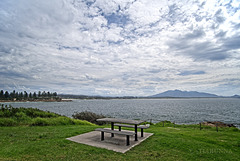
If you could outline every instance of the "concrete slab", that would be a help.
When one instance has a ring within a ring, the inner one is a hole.
[[[153,133],[148,133],[144,132],[144,137],[140,137],[142,133],[138,132],[138,141],[134,141],[134,136],[130,136],[130,145],[128,146],[126,146],[126,136],[119,135],[115,134],[112,138],[110,133],[105,133],[105,140],[101,141],[101,132],[97,131],[91,131],[93,132],[86,133],[68,138],[66,139],[68,140],[83,144],[89,145],[91,146],[103,148],[117,152],[124,153],[126,152],[135,146],[139,144],[143,141],[147,139],[149,137],[153,135]],[[122,131],[124,131],[123,129]]]

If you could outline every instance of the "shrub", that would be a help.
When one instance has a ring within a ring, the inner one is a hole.
[[[14,117],[12,117],[16,122],[17,120],[18,125],[28,125],[29,123],[30,121],[31,123],[31,118],[27,116],[24,112],[17,112]]]
[[[26,120],[30,120],[31,118],[27,116],[24,112],[18,112],[15,114],[15,118],[16,116],[17,120],[22,121]]]
[[[75,125],[95,125],[85,120],[72,119]]]
[[[85,120],[92,123],[100,125],[106,124],[103,122],[97,122],[96,120],[100,118],[105,118],[105,117],[104,115],[100,115],[92,112],[87,111],[83,111],[85,112],[76,113],[71,116],[75,119],[84,120]]]
[[[51,119],[50,124],[53,125],[93,125],[93,124],[87,121],[83,120],[72,119],[67,117],[61,116],[63,117],[53,118]]]
[[[15,108],[10,105],[9,106],[7,105],[4,106],[2,103],[0,106],[1,106],[0,111],[0,117],[20,117],[15,115],[18,115],[19,113],[23,113],[27,116],[33,118],[39,117],[44,118],[58,117],[62,115],[60,115],[52,112],[47,111],[43,111],[35,108],[25,108],[21,107],[19,108]]]
[[[73,119],[63,116],[55,118],[41,118],[39,117],[32,119],[32,123],[29,125],[34,126],[50,126],[55,125],[53,126],[60,125],[93,125],[93,124],[87,121],[81,120]]]
[[[239,129],[235,127],[230,127],[230,130],[234,132],[239,132],[240,130],[240,129]]]
[[[9,118],[0,118],[0,126],[16,126],[18,124],[17,121],[13,120],[15,119]]]
[[[240,147],[240,141],[237,142],[237,147]]]
[[[4,112],[2,111],[0,111],[0,117],[4,117]]]
[[[59,125],[72,125],[73,123],[70,118],[65,117],[49,118],[44,118],[38,117],[33,119],[32,118],[32,123],[29,125],[34,126],[44,126]]]
[[[61,116],[63,117],[52,118],[50,124],[55,125],[73,125],[74,123],[71,118],[65,117]]]
[[[47,111],[43,111],[35,108],[30,108],[26,109],[25,107],[25,112],[29,117],[36,118],[34,117],[48,118],[61,116],[61,115],[51,112]]]
[[[21,125],[40,126],[59,125],[93,125],[93,124],[87,121],[80,120],[74,119],[51,112],[47,111],[43,111],[35,108],[24,108],[22,107],[18,108],[14,108],[10,105],[8,106],[0,105],[0,126],[12,126]]]
[[[45,118],[42,118],[39,117],[32,119],[32,123],[29,125],[36,126],[45,126],[49,125],[49,121]]]

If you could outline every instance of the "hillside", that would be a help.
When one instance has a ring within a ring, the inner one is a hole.
[[[194,91],[189,91],[173,90],[167,90],[169,91],[165,91],[165,92],[150,96],[148,97],[208,97],[213,98],[220,97],[220,96],[213,94],[200,92]]]

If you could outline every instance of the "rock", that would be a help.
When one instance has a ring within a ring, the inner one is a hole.
[[[212,122],[204,122],[201,124],[214,127],[217,125],[219,126],[217,127],[237,127],[232,124],[229,124],[218,121],[214,121]]]

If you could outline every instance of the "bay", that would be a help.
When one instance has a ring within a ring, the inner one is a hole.
[[[53,112],[70,117],[76,112],[89,111],[111,117],[130,119],[139,119],[149,121],[151,118],[153,122],[157,122],[165,120],[171,121],[180,124],[193,124],[205,121],[219,121],[227,123],[231,123],[240,127],[240,99],[234,98],[184,98],[178,99],[176,98],[172,99],[111,99],[107,100],[103,99],[87,100],[74,100],[71,102],[7,102],[2,104],[8,105],[10,104],[14,107],[31,107],[36,108],[47,111]]]

